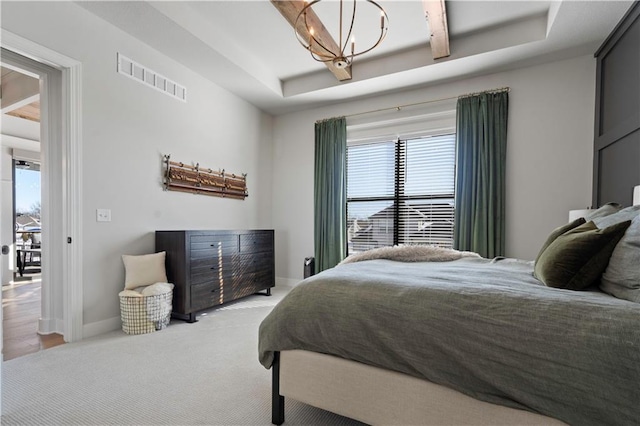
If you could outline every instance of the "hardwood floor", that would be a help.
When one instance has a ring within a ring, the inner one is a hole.
[[[39,274],[33,274],[30,280],[15,281],[6,286],[2,286],[3,330],[3,353],[5,361],[65,343],[60,334],[41,335],[37,334],[37,325],[41,310],[41,282]]]

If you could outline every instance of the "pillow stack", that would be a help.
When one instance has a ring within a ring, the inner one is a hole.
[[[552,287],[575,290],[583,290],[601,282],[600,288],[611,295],[640,303],[640,237],[640,205],[621,210],[619,205],[610,203],[589,214],[586,218],[580,218],[553,231],[548,237],[535,261],[534,275],[546,285]]]

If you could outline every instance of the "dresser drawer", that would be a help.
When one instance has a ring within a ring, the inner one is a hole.
[[[224,296],[221,291],[220,287],[217,285],[209,283],[192,285],[190,289],[191,305],[191,310],[196,311],[208,308],[212,306],[221,304]]]
[[[241,234],[239,237],[239,251],[242,253],[253,253],[269,251],[273,250],[272,238],[272,234],[262,233],[256,233],[254,234]]]
[[[190,283],[192,286],[197,284],[208,283],[216,283],[220,281],[219,275],[217,271],[205,270],[199,271],[192,271],[190,278]]]
[[[269,268],[261,271],[243,274],[245,275],[235,277],[231,286],[227,286],[228,293],[226,297],[230,297],[234,299],[247,296],[267,288],[273,287],[273,269]]]
[[[243,283],[248,286],[255,288],[264,288],[269,287],[273,278],[273,270],[271,266],[267,268],[250,273],[243,279]]]
[[[223,265],[222,270],[216,267],[198,268],[192,268],[190,275],[190,281],[191,285],[203,283],[208,282],[219,282],[224,279],[231,279],[237,272],[229,263],[228,267]]]
[[[190,262],[190,271],[193,272],[197,270],[207,269],[215,271],[222,268],[222,269],[229,268],[232,264],[236,256],[229,255],[220,257],[216,255],[212,257],[192,258]]]
[[[219,236],[204,234],[202,235],[192,235],[190,239],[190,247],[192,252],[201,250],[227,252],[238,252],[238,236]]]
[[[273,264],[273,257],[271,253],[265,252],[260,253],[246,253],[233,256],[234,271],[241,273],[248,273],[269,268],[271,268]]]

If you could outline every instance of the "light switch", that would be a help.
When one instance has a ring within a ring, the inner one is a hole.
[[[110,209],[97,209],[96,212],[96,218],[97,222],[110,222],[111,220],[111,213]]]

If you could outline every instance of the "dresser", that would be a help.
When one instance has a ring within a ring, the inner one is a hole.
[[[156,252],[166,251],[167,280],[175,285],[173,297],[173,312],[171,316],[191,322],[195,322],[197,312],[265,290],[266,295],[271,295],[271,288],[275,286],[274,230],[248,230],[192,231],[155,231]]]

